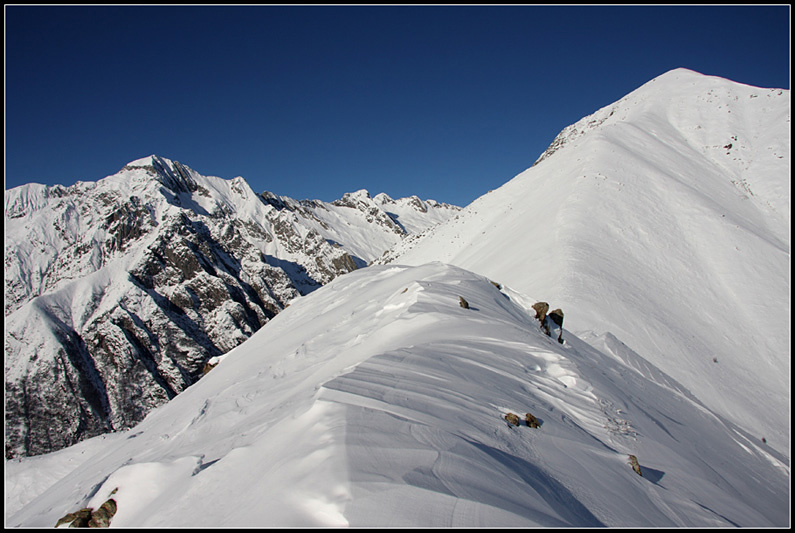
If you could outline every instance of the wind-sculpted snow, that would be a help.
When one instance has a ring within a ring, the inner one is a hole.
[[[558,526],[563,527],[779,526],[787,524],[789,466],[777,453],[704,407],[659,370],[637,371],[564,331],[564,345],[542,333],[527,296],[457,267],[434,263],[416,267],[376,266],[349,273],[297,301],[230,353],[201,381],[152,413],[133,429],[95,438],[50,455],[7,462],[6,493],[16,495],[6,525],[49,527],[67,513],[114,498],[118,507],[113,527],[265,527],[269,526],[436,527]],[[509,425],[503,417],[510,412],[536,415],[539,428]],[[634,473],[627,457],[637,456],[643,476]],[[459,306],[460,296],[470,302],[469,310]]]

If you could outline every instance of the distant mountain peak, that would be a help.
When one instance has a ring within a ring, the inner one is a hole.
[[[186,192],[195,192],[198,187],[197,183],[193,177],[194,171],[188,167],[176,161],[155,155],[153,155],[136,160],[125,165],[121,170],[137,170],[142,169],[148,172],[163,185],[175,193]]]
[[[237,346],[290,303],[342,274],[364,266],[413,232],[421,231],[453,214],[449,208],[423,212],[380,209],[365,189],[350,193],[337,203],[301,202],[268,192],[256,195],[242,177],[227,179],[202,175],[186,165],[153,154],[127,163],[118,173],[93,182],[80,182],[70,187],[28,185],[6,190],[6,274],[5,279],[7,419],[14,429],[7,434],[7,454],[41,454],[110,428],[129,427],[153,408],[199,379],[204,362]],[[43,389],[36,411],[26,407],[29,395]],[[64,353],[69,364],[58,363]]]

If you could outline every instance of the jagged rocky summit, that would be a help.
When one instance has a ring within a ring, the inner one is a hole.
[[[30,184],[5,191],[5,338],[6,456],[35,455],[66,447],[86,437],[133,426],[150,412],[201,378],[206,363],[243,342],[292,301],[343,274],[365,265],[412,232],[423,230],[458,211],[455,206],[412,198],[393,200],[384,194],[371,198],[367,190],[351,193],[338,202],[298,201],[266,192],[257,195],[241,176],[230,180],[202,175],[183,164],[155,155],[126,164],[118,173],[95,182],[79,182],[71,187]]]

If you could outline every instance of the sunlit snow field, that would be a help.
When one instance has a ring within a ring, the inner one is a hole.
[[[436,263],[420,267],[376,266],[349,274],[295,303],[223,360],[208,376],[127,432],[100,437],[46,457],[7,463],[7,493],[17,494],[18,505],[33,502],[8,518],[7,525],[52,526],[61,515],[84,506],[97,508],[113,492],[119,507],[112,526],[525,526],[686,526],[773,525],[787,522],[788,467],[777,453],[688,397],[665,374],[635,371],[564,331],[564,345],[543,333],[524,297],[465,270]],[[511,426],[502,418],[509,412],[535,414],[542,427]],[[60,479],[40,494],[35,477],[45,475]],[[645,476],[634,474],[627,455],[637,455]],[[459,307],[459,296],[469,301],[470,309]]]

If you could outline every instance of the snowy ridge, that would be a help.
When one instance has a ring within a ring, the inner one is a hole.
[[[565,345],[542,333],[525,296],[456,267],[435,263],[417,267],[375,266],[345,275],[296,302],[227,356],[207,377],[152,413],[134,429],[95,438],[47,456],[7,462],[6,492],[18,498],[6,519],[9,526],[51,527],[61,516],[85,506],[96,508],[112,495],[118,505],[113,527],[346,526],[360,527],[551,526],[766,526],[787,524],[789,465],[778,453],[671,388],[649,380],[564,330]],[[535,414],[541,427],[511,426],[502,418],[509,412]],[[635,475],[627,460],[630,453],[638,458],[644,476]],[[469,310],[459,306],[459,296],[470,302]]]
[[[504,282],[523,293],[558,302],[566,312],[569,329],[599,337],[607,334],[687,388],[699,401],[785,453],[789,453],[790,343],[790,99],[788,90],[756,88],[678,68],[657,78],[609,106],[565,129],[535,165],[499,188],[473,202],[453,218],[414,239],[404,241],[378,262],[420,265],[432,260],[454,264]]]

